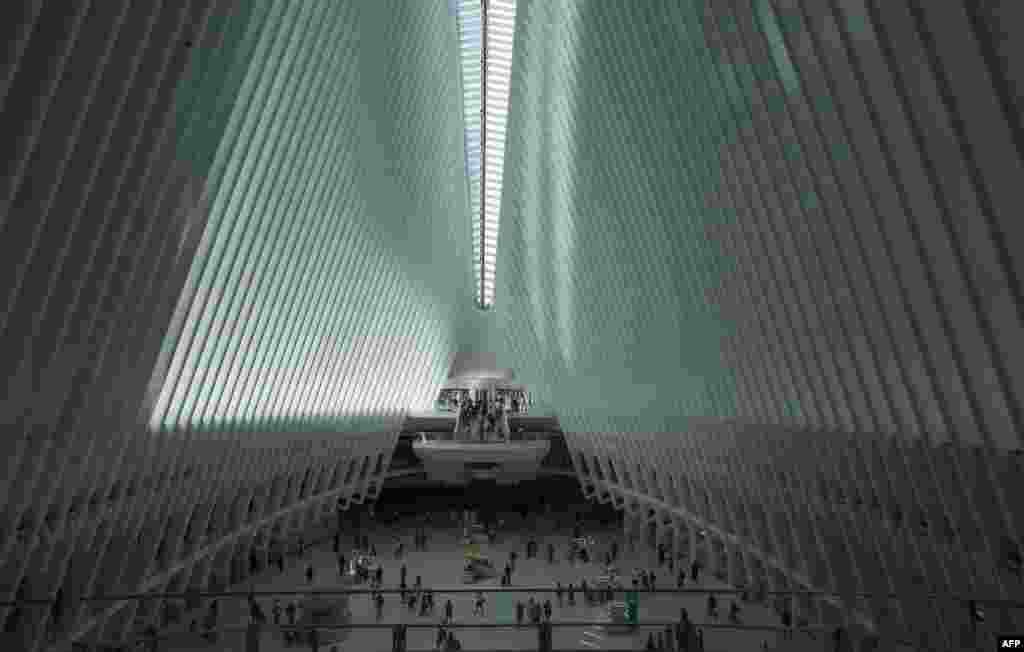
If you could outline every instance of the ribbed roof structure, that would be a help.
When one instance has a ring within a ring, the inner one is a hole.
[[[495,51],[485,80],[474,66],[471,3],[252,0],[22,2],[0,25],[0,152],[0,357],[6,367],[0,437],[0,600],[63,597],[63,609],[0,607],[3,649],[68,650],[74,641],[123,642],[161,615],[159,601],[78,602],[84,596],[241,586],[251,553],[379,493],[404,415],[430,406],[458,354],[493,354],[561,423],[583,490],[635,515],[730,583],[827,592],[795,601],[800,617],[827,624],[852,623],[928,649],[963,650],[970,623],[961,596],[1020,601],[1024,309],[1020,189],[1024,183],[1021,2],[834,0],[681,0],[677,2],[491,1]],[[480,147],[477,90],[487,87],[484,151]],[[1024,631],[1019,609],[999,617],[1002,631]]]

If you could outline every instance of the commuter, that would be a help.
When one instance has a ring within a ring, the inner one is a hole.
[[[707,616],[717,621],[718,614],[717,613],[717,597],[712,593],[708,595],[707,602]]]
[[[649,634],[645,648],[649,652],[656,652],[657,648],[655,643],[654,636],[653,632]]]
[[[673,632],[671,626],[666,626],[663,631],[665,639],[666,650],[671,650],[676,647],[673,643]]]
[[[560,608],[563,606],[563,588],[560,582],[556,582],[556,596],[558,604]]]
[[[680,568],[677,575],[677,588],[682,589],[685,585],[686,575],[683,569]]]
[[[589,590],[588,585],[585,579],[581,581],[581,593],[583,597],[585,604],[590,604],[590,594]]]
[[[484,611],[485,599],[483,593],[478,591],[475,599],[474,612],[475,615],[484,616]]]
[[[705,652],[704,637],[703,630],[697,627],[696,634],[696,652]]]
[[[784,632],[783,636],[784,640],[791,640],[792,636],[792,630],[793,618],[792,614],[788,608],[784,608],[781,615],[781,623],[784,628]]]
[[[451,600],[447,598],[445,605],[445,620],[450,623],[452,621],[454,612],[454,608]]]
[[[546,598],[543,604],[544,617],[546,621],[550,621],[552,614],[553,608],[550,599]]]
[[[832,642],[833,652],[842,652],[844,648],[845,638],[845,630],[840,626],[834,629],[832,636]]]
[[[729,621],[737,625],[740,621],[740,606],[736,600],[732,600],[730,604],[729,613]]]
[[[442,650],[447,640],[447,635],[446,631],[443,626],[439,626],[436,641],[436,650]]]
[[[521,625],[523,620],[524,612],[524,605],[522,601],[516,601],[516,617],[517,625]]]
[[[575,606],[575,587],[571,582],[568,587],[567,592],[568,602],[569,606]]]
[[[279,598],[275,597],[273,601],[272,612],[274,626],[279,626],[281,622],[281,618],[283,609]]]
[[[306,578],[306,582],[312,584],[314,576],[314,572],[312,564],[307,564],[306,573],[305,572]]]
[[[377,620],[380,620],[382,618],[383,608],[384,599],[382,593],[379,592],[375,594],[374,600]]]
[[[382,575],[383,573],[382,566],[378,565],[375,571],[376,578],[376,582],[378,586],[382,585]]]
[[[555,553],[556,553],[554,544],[549,542],[547,546],[548,556],[548,560],[549,564],[555,564]]]
[[[286,615],[288,620],[288,624],[290,627],[294,627],[296,623],[297,607],[295,600],[291,600],[286,609]],[[285,634],[285,638],[286,642],[294,642],[296,639],[296,633],[290,629]]]

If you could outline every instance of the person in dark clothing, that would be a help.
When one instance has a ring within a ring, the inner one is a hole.
[[[521,625],[523,620],[525,607],[522,601],[516,601],[516,615],[517,625]]]
[[[647,640],[645,648],[647,652],[656,652],[657,648],[655,643],[654,636],[653,632],[648,634],[650,635]]]
[[[832,635],[833,652],[842,652],[844,647],[845,631],[841,626],[835,628]]]
[[[447,599],[445,605],[445,617],[447,622],[451,622],[453,618],[453,609],[454,609],[452,601],[449,599]]]
[[[382,593],[377,593],[374,599],[376,611],[376,617],[378,621],[382,618],[383,608],[384,599]]]
[[[55,629],[60,630],[62,622],[62,617],[64,610],[64,593],[63,586],[59,586],[55,593],[51,609],[51,620]]]
[[[560,582],[556,582],[556,598],[560,608],[563,606],[563,594],[564,590]]]
[[[545,620],[550,621],[552,614],[553,608],[550,599],[545,599],[543,605],[543,609]]]
[[[376,581],[379,587],[382,583],[382,581],[383,571],[381,566],[378,566],[375,572],[376,577]]]
[[[708,595],[707,602],[707,613],[708,617],[717,620],[717,598],[713,593]]]
[[[734,600],[730,602],[729,615],[729,621],[737,625],[740,621],[740,608],[738,602]]]
[[[695,559],[691,564],[690,568],[691,574],[691,581],[695,583],[698,581],[699,573],[699,564]]]
[[[567,592],[568,602],[569,606],[575,606],[575,587],[571,582],[568,587]]]
[[[781,618],[781,623],[785,630],[783,636],[784,640],[790,640],[792,637],[792,633],[791,629],[793,620],[792,614],[787,607],[782,611]]]
[[[296,614],[297,608],[295,602],[291,600],[286,609],[286,614],[288,621],[288,625],[294,627],[296,620]],[[296,639],[296,632],[289,630],[291,631],[286,632],[285,637],[286,642],[294,642]]]
[[[306,579],[307,583],[313,583],[314,572],[312,564],[308,564],[306,570]]]

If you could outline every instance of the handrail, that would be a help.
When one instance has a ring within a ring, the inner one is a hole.
[[[349,589],[320,589],[205,591],[164,593],[147,592],[143,593],[84,596],[67,600],[71,602],[110,602],[140,600],[163,600],[199,598],[235,598],[289,596],[325,597],[349,595],[382,594],[400,594],[410,592],[414,589],[386,588],[353,588]],[[769,590],[758,592],[750,589],[724,588],[664,588],[646,589],[623,586],[618,588],[593,588],[589,590],[616,594],[634,592],[638,594],[687,594],[746,595],[755,594],[777,597],[858,597],[898,599],[898,595],[894,593],[884,594],[865,592],[851,592],[847,593],[803,590]],[[558,589],[550,586],[476,587],[461,587],[439,588],[424,586],[418,590],[428,590],[438,594],[487,593],[557,593]],[[982,606],[1001,606],[1024,609],[1024,600],[1000,598],[983,598],[960,595],[921,593],[919,597],[944,599]],[[12,601],[0,601],[0,609],[25,605],[48,605],[56,602],[51,598],[28,598]],[[581,586],[574,586],[575,591],[582,592]],[[562,586],[563,593],[568,591],[568,586]]]

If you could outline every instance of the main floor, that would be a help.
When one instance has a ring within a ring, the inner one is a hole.
[[[379,622],[369,595],[353,595],[349,604],[353,623],[394,622],[438,624],[445,600],[451,598],[457,623],[510,623],[510,627],[457,630],[464,650],[514,650],[537,649],[537,633],[532,627],[515,628],[515,600],[528,600],[529,594],[488,594],[484,615],[473,615],[473,593],[443,595],[446,588],[466,588],[462,580],[465,550],[460,527],[433,526],[428,530],[429,542],[427,551],[413,550],[414,523],[401,523],[365,530],[382,561],[385,588],[397,585],[402,564],[407,566],[410,586],[419,575],[424,585],[438,592],[435,615],[420,617],[401,605],[396,595],[387,595]],[[513,550],[519,555],[512,581],[513,586],[565,586],[602,575],[603,567],[595,563],[568,562],[566,555],[572,532],[542,519],[533,527],[503,527],[495,543],[479,545],[481,553],[491,556],[499,572]],[[304,570],[309,563],[314,567],[314,589],[340,588],[336,557],[330,544],[309,550],[305,559],[294,562],[282,574],[271,570],[252,581],[255,591],[287,590],[308,588]],[[746,630],[704,629],[705,649],[709,652],[757,652],[764,649],[791,652],[824,650],[825,641],[800,634],[785,642],[773,632]],[[554,629],[554,649],[610,650],[619,649],[643,650],[650,629],[628,634],[608,634],[599,625]],[[658,568],[654,551],[631,549],[618,530],[592,530],[588,531],[596,540],[600,559],[614,540],[620,541],[620,571],[627,579],[636,568],[656,571],[659,587],[675,587],[675,574],[666,567]],[[676,621],[683,606],[699,626],[709,622],[704,595],[640,595],[640,620]],[[390,630],[349,629],[341,640],[324,644],[320,650],[372,652],[392,650]],[[242,634],[221,635],[216,642],[206,642],[197,635],[182,633],[167,641],[167,650],[245,650]],[[578,597],[575,606],[559,605],[553,594],[532,596],[541,602],[548,596],[554,606],[553,621],[594,621],[606,618],[607,606],[588,606]],[[751,625],[778,625],[778,617],[767,607],[744,604],[741,622]],[[243,625],[249,617],[243,600],[224,601],[219,625]],[[436,627],[408,630],[408,650],[435,650]],[[309,650],[309,645],[286,644],[279,632],[265,631],[260,641],[260,651]],[[540,544],[540,558],[525,559],[525,544],[532,535]],[[700,588],[728,588],[713,578],[701,577]],[[556,546],[556,563],[548,563],[545,552],[548,541]],[[395,556],[396,542],[404,541],[406,550],[400,559]],[[480,582],[478,586],[500,586],[499,578]],[[263,600],[268,617],[272,614],[270,598]],[[729,598],[721,600],[720,613],[726,613]],[[342,552],[348,552],[351,541],[342,541]]]

